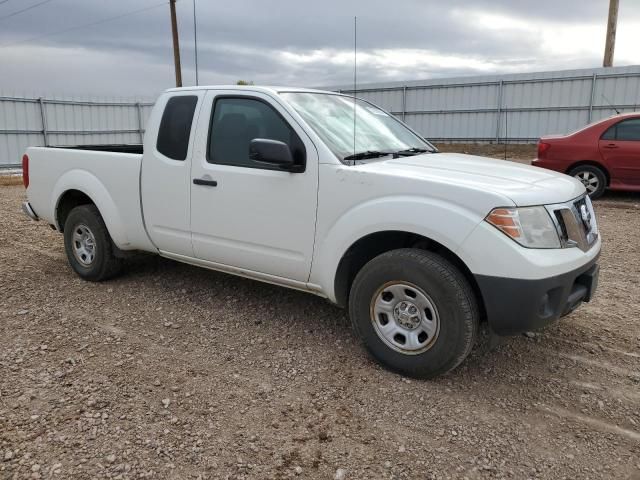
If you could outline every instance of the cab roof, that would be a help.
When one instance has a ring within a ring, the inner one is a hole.
[[[205,86],[193,86],[172,88],[165,91],[168,92],[189,91],[204,90],[227,90],[248,91],[274,94],[278,94],[282,92],[295,92],[318,93],[330,93],[339,94],[339,93],[326,90],[313,89],[297,87],[275,86],[242,85],[241,85],[209,85]]]

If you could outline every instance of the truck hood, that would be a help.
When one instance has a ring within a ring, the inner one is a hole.
[[[373,167],[381,173],[385,170],[389,173],[430,181],[439,181],[495,193],[508,198],[517,206],[524,206],[559,203],[573,199],[585,193],[585,189],[581,182],[569,176],[549,170],[513,162],[457,153],[420,154],[419,155],[369,163],[367,167]]]

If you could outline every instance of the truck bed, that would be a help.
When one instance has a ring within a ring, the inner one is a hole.
[[[56,213],[58,201],[66,191],[74,190],[86,194],[99,209],[115,244],[123,250],[139,249],[146,250],[154,249],[145,231],[143,222],[139,187],[142,158],[142,145],[85,145],[72,147],[32,147],[28,149],[30,179],[29,194],[31,204],[37,216],[60,229],[64,227],[57,222]]]
[[[74,145],[68,146],[62,145],[48,147],[50,148],[54,148],[75,150],[96,151],[118,153],[143,154],[143,144],[90,144],[88,145]]]

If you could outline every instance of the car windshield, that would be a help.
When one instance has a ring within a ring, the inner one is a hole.
[[[281,96],[292,106],[341,161],[381,158],[391,155],[402,156],[435,151],[434,147],[413,132],[392,116],[368,102],[358,99],[354,102],[354,98],[337,94],[305,92],[281,92]]]

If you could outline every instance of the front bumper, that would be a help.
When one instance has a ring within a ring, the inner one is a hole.
[[[591,301],[597,287],[599,270],[597,256],[588,263],[570,272],[543,279],[534,280],[474,275],[482,295],[490,327],[497,335],[513,335],[543,327],[574,310],[583,302]]]

